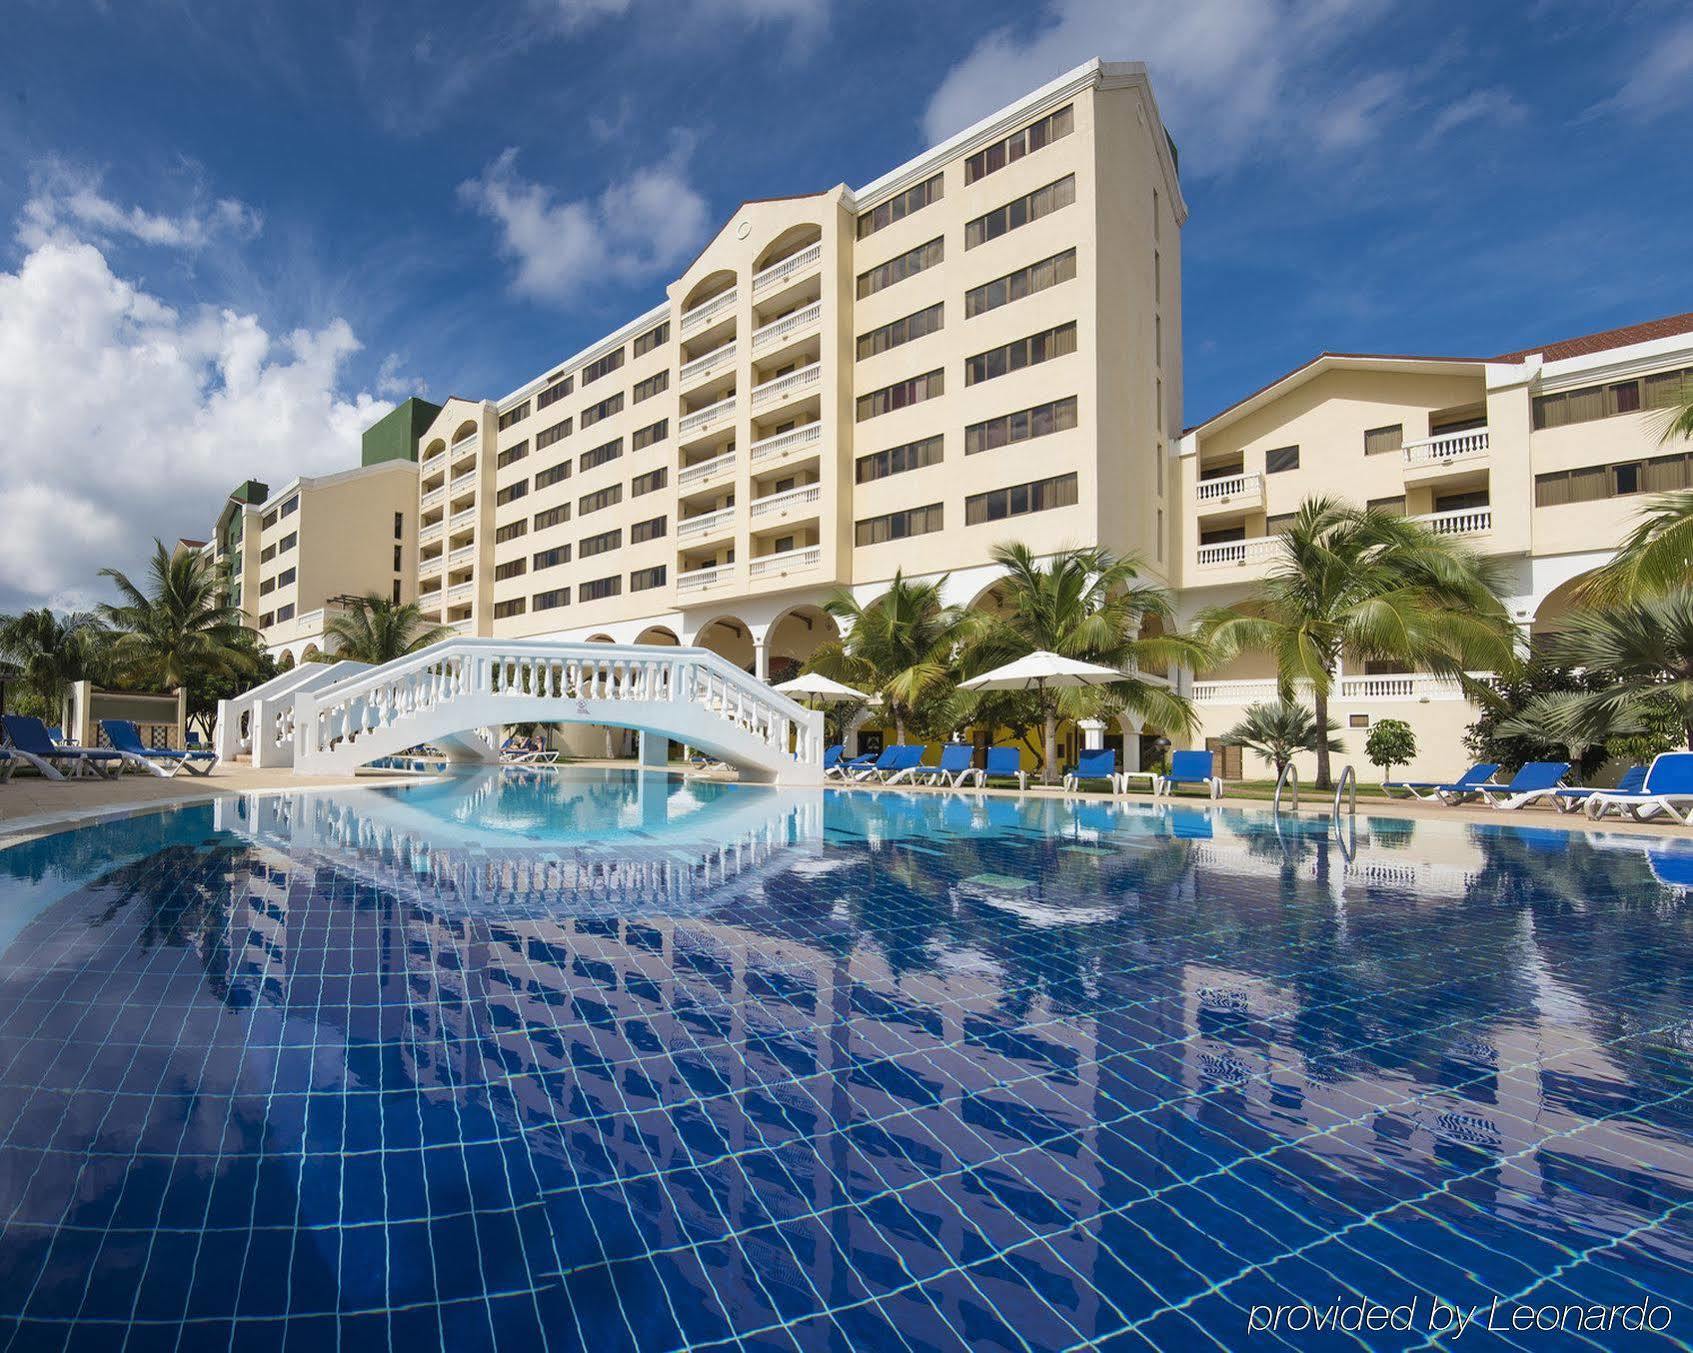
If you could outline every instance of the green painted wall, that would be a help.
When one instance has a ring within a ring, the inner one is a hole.
[[[398,459],[416,460],[418,439],[439,414],[442,407],[415,397],[408,399],[365,431],[362,438],[362,464],[366,466]]]

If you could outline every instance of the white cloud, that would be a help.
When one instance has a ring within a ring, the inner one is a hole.
[[[1630,65],[1630,74],[1615,94],[1593,105],[1589,114],[1615,113],[1637,121],[1648,121],[1685,106],[1693,99],[1693,19],[1686,19],[1679,24],[1655,35],[1650,48],[1636,54]]]
[[[107,564],[133,571],[150,554],[152,538],[204,537],[226,492],[243,478],[258,477],[278,487],[296,474],[339,470],[355,463],[360,432],[391,406],[368,393],[342,394],[343,366],[360,345],[344,320],[280,335],[268,334],[256,317],[212,308],[179,311],[116,273],[99,244],[70,233],[71,212],[29,248],[15,272],[0,272],[0,403],[10,414],[0,454],[0,610],[40,604],[83,605],[106,592],[96,571]],[[114,207],[115,215],[88,224],[96,231],[114,229],[108,221],[142,223],[129,212]]]
[[[1527,109],[1508,92],[1498,89],[1481,89],[1460,97],[1441,110],[1431,121],[1424,138],[1424,145],[1431,144],[1448,134],[1473,123],[1484,122],[1495,127],[1519,123],[1527,117]]]
[[[671,27],[690,18],[712,24],[729,22],[749,25],[790,24],[796,33],[815,36],[826,25],[831,0],[693,0],[691,17],[671,0],[645,0],[646,7],[664,24]],[[558,15],[567,29],[581,27],[609,18],[623,17],[636,9],[644,0],[555,0]]]
[[[551,189],[520,176],[516,168],[517,150],[509,147],[476,178],[459,185],[460,198],[499,226],[502,253],[516,265],[511,287],[513,293],[556,303],[568,302],[608,280],[620,283],[646,281],[686,258],[703,237],[708,225],[706,200],[685,180],[686,145],[665,160],[642,168],[606,188],[596,199],[557,201]]]
[[[199,249],[218,238],[251,239],[262,230],[263,218],[257,210],[231,197],[193,202],[177,215],[151,213],[139,207],[122,207],[102,194],[99,177],[50,160],[32,174],[31,193],[22,210],[16,233],[25,247],[35,247],[58,235],[106,240],[127,239],[152,246]]]

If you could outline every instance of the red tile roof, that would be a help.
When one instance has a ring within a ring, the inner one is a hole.
[[[1693,332],[1693,312],[1686,312],[1636,324],[1562,340],[1541,346],[1525,348],[1491,359],[1500,362],[1519,361],[1538,352],[1548,362],[1574,357],[1590,355],[1620,347]]]

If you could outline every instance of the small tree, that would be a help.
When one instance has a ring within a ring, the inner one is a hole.
[[[1221,742],[1250,749],[1273,764],[1278,780],[1295,753],[1302,751],[1316,752],[1320,746],[1332,751],[1341,749],[1342,745],[1334,735],[1338,732],[1338,723],[1328,719],[1321,738],[1315,715],[1308,707],[1294,701],[1279,701],[1274,703],[1258,703],[1248,706],[1241,721],[1222,735]]]
[[[1395,719],[1384,719],[1373,725],[1366,739],[1364,751],[1371,763],[1381,768],[1383,781],[1390,778],[1394,765],[1408,764],[1416,756],[1417,746],[1414,732],[1408,723]]]

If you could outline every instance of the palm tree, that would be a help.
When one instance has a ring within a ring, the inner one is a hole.
[[[1598,605],[1624,602],[1638,595],[1668,591],[1684,584],[1693,571],[1693,489],[1663,493],[1650,499],[1612,561],[1589,577],[1576,594],[1583,604]],[[1683,383],[1681,400],[1667,409],[1668,416],[1659,436],[1660,445],[1693,439],[1693,380]]]
[[[335,657],[380,665],[445,639],[454,633],[451,627],[430,622],[416,602],[396,603],[375,592],[351,600],[346,609],[331,618],[325,628],[325,640],[333,640]]]
[[[0,616],[0,659],[12,669],[7,679],[15,681],[34,702],[38,710],[57,720],[73,682],[93,678],[101,663],[97,643],[103,632],[96,615],[73,611],[62,616],[45,607],[10,616]]]
[[[945,578],[932,582],[912,582],[897,571],[887,591],[868,605],[861,605],[848,589],[837,590],[824,605],[828,613],[850,626],[842,639],[825,642],[814,653],[806,668],[881,697],[895,724],[896,740],[904,742],[906,726],[921,701],[944,699],[954,684],[952,661],[958,635],[959,612],[941,601]]]
[[[1339,730],[1339,723],[1330,718],[1321,740],[1316,718],[1308,707],[1295,701],[1279,700],[1273,703],[1265,702],[1249,704],[1241,721],[1222,735],[1221,742],[1252,750],[1273,764],[1278,780],[1295,753],[1301,751],[1316,751],[1321,741],[1329,752],[1342,750],[1343,744],[1335,735]]]
[[[1165,730],[1187,732],[1195,724],[1191,706],[1166,685],[1140,675],[1141,671],[1200,663],[1206,650],[1191,638],[1170,634],[1141,637],[1142,624],[1151,618],[1168,624],[1174,615],[1168,591],[1138,578],[1142,560],[1097,548],[1060,550],[1042,563],[1024,543],[996,545],[990,557],[1007,574],[998,587],[1003,606],[997,611],[970,611],[964,624],[965,662],[972,672],[982,672],[1041,650],[1123,671],[1124,679],[1107,687],[1037,691],[1043,735],[1043,778],[1048,785],[1056,779],[1057,731],[1060,715],[1076,718],[1117,710],[1137,715]]]
[[[101,576],[111,579],[123,599],[118,605],[102,604],[99,612],[118,634],[112,649],[113,662],[135,683],[161,690],[195,686],[202,678],[243,674],[251,670],[255,650],[241,611],[227,601],[227,591],[218,569],[196,551],[175,556],[157,539],[154,554],[147,564],[149,589],[145,591],[118,569],[102,569]]]
[[[1266,651],[1276,658],[1280,698],[1291,700],[1299,683],[1310,683],[1316,723],[1327,727],[1329,699],[1340,662],[1394,661],[1458,679],[1472,692],[1481,689],[1465,675],[1476,668],[1502,669],[1514,662],[1514,627],[1496,593],[1496,570],[1451,536],[1438,535],[1416,521],[1318,496],[1303,503],[1278,539],[1278,553],[1259,593],[1237,608],[1212,608],[1201,616],[1201,630],[1222,662],[1244,650]],[[1320,741],[1316,748],[1318,788],[1331,788],[1329,747]]]

